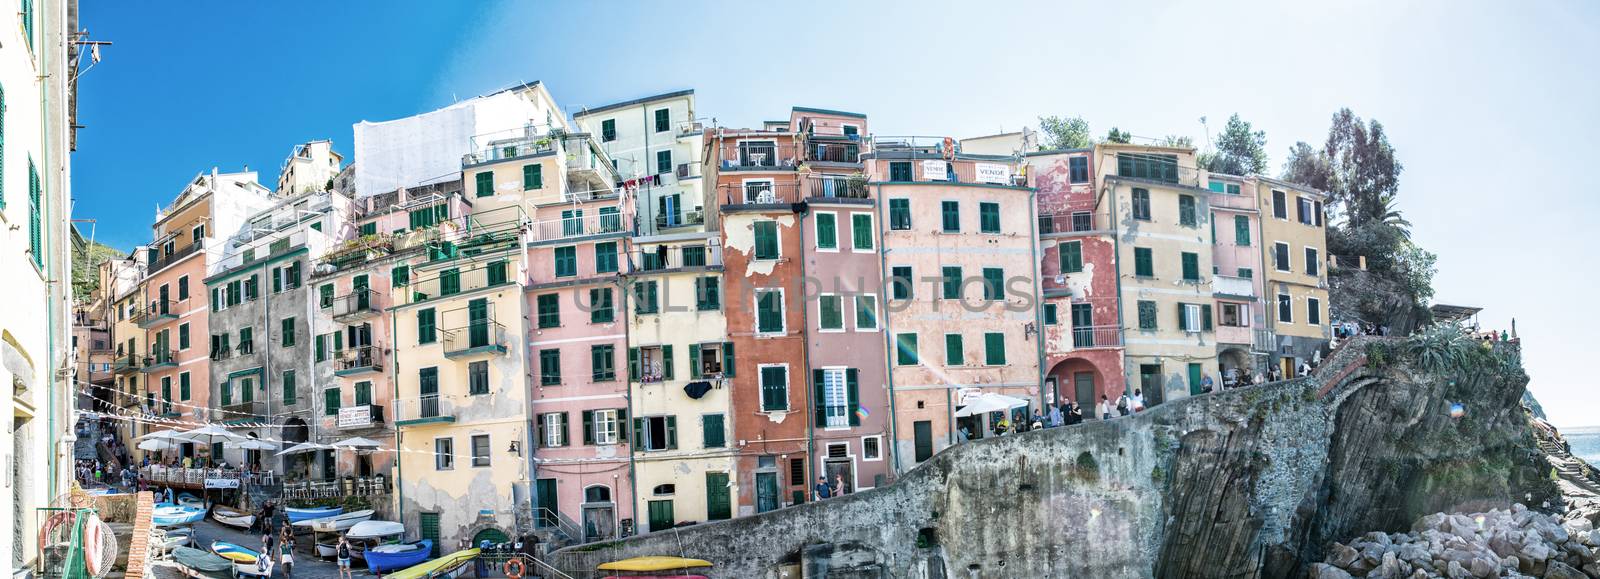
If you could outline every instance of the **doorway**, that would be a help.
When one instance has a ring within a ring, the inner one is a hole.
[[[596,486],[585,489],[585,501],[582,506],[582,510],[584,533],[586,541],[609,539],[615,535],[615,506],[612,501],[610,488],[602,486]]]
[[[1164,388],[1162,384],[1162,364],[1142,364],[1139,366],[1140,372],[1140,387],[1146,398],[1146,407],[1152,406],[1163,401],[1164,397]]]
[[[855,489],[855,482],[853,464],[851,458],[829,458],[824,461],[824,471],[828,483],[832,484],[837,480],[843,479],[843,486],[835,491],[840,494],[846,494],[853,493]]]
[[[1091,372],[1075,372],[1073,375],[1073,384],[1075,397],[1078,404],[1081,405],[1087,404],[1091,408],[1097,401],[1095,394],[1094,374]]]
[[[556,526],[558,525],[557,492],[557,478],[536,479],[535,488],[537,513],[535,513],[536,525],[542,528]]]
[[[932,426],[931,421],[914,421],[914,447],[915,461],[919,463],[929,459],[933,453]]]
[[[758,472],[756,476],[757,512],[767,512],[778,509],[779,484],[776,472]]]

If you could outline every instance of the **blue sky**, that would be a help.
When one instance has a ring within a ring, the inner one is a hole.
[[[1234,111],[1267,132],[1274,169],[1295,140],[1321,143],[1332,113],[1342,106],[1384,123],[1404,165],[1400,206],[1414,225],[1416,241],[1439,254],[1436,301],[1485,306],[1484,324],[1503,328],[1516,318],[1534,391],[1558,425],[1600,424],[1600,385],[1580,362],[1600,346],[1593,329],[1573,322],[1589,313],[1599,260],[1578,235],[1600,211],[1600,189],[1588,175],[1600,157],[1600,3],[1581,0],[1526,3],[1357,1],[1319,5],[1297,2],[1008,3],[860,2],[283,2],[159,3],[83,0],[80,19],[94,37],[116,43],[80,82],[80,140],[74,170],[75,217],[98,219],[98,239],[126,248],[149,238],[152,213],[198,171],[252,167],[270,184],[291,145],[327,137],[349,154],[352,122],[400,117],[523,81],[543,80],[568,110],[684,88],[696,88],[699,114],[738,127],[784,116],[793,104],[867,112],[874,133],[970,136],[1017,129],[1044,114],[1083,115],[1099,134],[1114,125],[1140,136],[1189,135],[1204,143],[1203,115],[1215,130]]]

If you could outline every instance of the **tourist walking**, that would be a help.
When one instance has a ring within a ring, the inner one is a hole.
[[[1120,416],[1126,416],[1130,414],[1130,401],[1129,396],[1125,391],[1119,398],[1116,404],[1116,410]]]
[[[826,499],[831,498],[833,491],[832,487],[828,484],[825,476],[819,476],[818,481],[814,487],[814,500],[819,501]]]
[[[1112,417],[1112,410],[1113,406],[1106,395],[1102,395],[1098,412],[1102,420],[1110,420]]]
[[[841,474],[836,474],[834,487],[833,490],[835,496],[841,497],[847,493],[847,488]]]
[[[1132,397],[1132,405],[1134,413],[1143,411],[1146,407],[1144,398],[1140,389],[1136,389]]]
[[[279,560],[279,565],[283,571],[283,575],[286,579],[292,576],[293,558],[293,537],[286,535],[280,541],[278,546]]]
[[[341,534],[339,541],[336,548],[336,553],[338,562],[339,576],[343,579],[353,579],[351,568],[351,549],[350,544],[346,536]]]
[[[1050,410],[1049,423],[1050,427],[1058,427],[1063,425],[1063,413],[1061,409],[1065,404],[1058,406],[1052,406]]]

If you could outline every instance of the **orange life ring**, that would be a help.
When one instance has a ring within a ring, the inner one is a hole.
[[[511,558],[503,566],[503,571],[506,576],[513,579],[520,579],[525,574],[525,565],[520,558]]]

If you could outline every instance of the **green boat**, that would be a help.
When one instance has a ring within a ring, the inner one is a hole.
[[[233,562],[227,559],[202,550],[180,546],[173,549],[172,556],[186,571],[190,576],[208,579],[231,579],[233,575]]]
[[[480,555],[480,549],[474,548],[460,551],[398,571],[384,575],[386,579],[436,579],[456,577],[466,570],[468,562]]]

